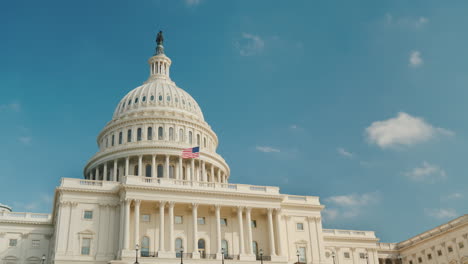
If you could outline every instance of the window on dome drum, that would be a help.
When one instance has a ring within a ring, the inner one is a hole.
[[[442,251],[441,250],[437,250],[437,252],[438,256],[442,256]]]
[[[146,96],[143,96],[142,101],[143,102],[147,101],[146,100]]]
[[[143,214],[141,217],[141,221],[146,222],[150,222],[150,215],[148,214]]]
[[[175,241],[176,257],[180,258],[181,257],[181,253],[183,249],[183,240],[181,238],[177,238]]]
[[[200,225],[204,225],[205,223],[205,217],[198,217],[197,219],[197,223]]]
[[[152,135],[153,137],[152,133],[153,135],[152,131],[152,127],[148,127],[147,132],[147,140],[152,140]]]
[[[256,228],[257,226],[257,221],[255,220],[251,220],[251,226],[252,228]]]
[[[40,246],[40,240],[32,240],[31,245],[32,248],[39,248]]]
[[[134,168],[134,174],[133,175],[139,176],[138,173],[139,170],[138,165],[135,165]]]
[[[183,98],[182,101],[183,105],[185,105],[185,100]]]
[[[135,103],[138,103],[138,98],[139,97],[135,98]]]
[[[150,100],[153,101],[154,101],[154,95],[151,95]]]
[[[129,106],[131,104],[131,100],[129,100],[128,103]]]
[[[366,257],[365,253],[359,253],[360,259],[365,259]]]
[[[122,132],[119,132],[119,144],[122,144],[122,139],[123,137]]]
[[[93,218],[93,211],[87,210],[88,211],[84,211],[83,219],[84,217],[84,219],[88,219],[89,220]]]
[[[9,239],[9,247],[16,247],[17,245],[17,239]]]
[[[422,263],[422,258],[420,257],[418,257],[418,263]]]
[[[179,132],[179,142],[183,142],[183,129],[180,129]]]
[[[105,140],[106,144],[106,149],[108,146],[108,138],[106,136]]]
[[[91,239],[89,238],[83,238],[82,241],[81,251],[81,255],[90,255],[90,253]]]
[[[174,165],[171,165],[169,168],[169,178],[175,178],[175,169]]]
[[[148,164],[147,166],[146,164],[145,173],[146,177],[152,177],[152,166]]]
[[[187,180],[186,172],[186,168],[184,165],[183,167],[182,180]]]
[[[137,130],[137,141],[141,141],[142,139],[142,130],[143,129],[139,128]]]
[[[432,255],[431,254],[427,254],[428,261],[429,260],[433,259],[432,258]]]
[[[306,248],[304,247],[300,247],[298,248],[299,258],[299,262],[304,263],[308,262],[306,260]],[[349,255],[349,253],[347,254]],[[347,257],[349,258],[349,256]]]
[[[115,137],[116,136],[112,135],[111,144],[111,146],[114,146],[114,141]]]
[[[158,130],[158,140],[163,140],[163,135],[164,137],[163,132],[163,127],[159,127]]]
[[[161,164],[157,166],[157,176],[158,178],[162,178],[163,176],[163,164],[162,166]]]
[[[167,96],[167,101],[170,101],[171,98],[169,97],[171,96]]]
[[[304,230],[304,226],[303,223],[297,223],[296,225],[296,229],[299,231],[303,231]]]
[[[162,102],[163,98],[160,94],[158,98],[160,102],[161,100]]]
[[[183,216],[175,216],[174,221],[175,224],[183,224]]]
[[[451,246],[447,246],[449,247],[447,248],[449,253],[453,252],[453,248]]]
[[[411,260],[410,259],[409,264],[413,264],[413,261]]]
[[[220,221],[220,225],[227,226],[227,219],[225,218],[221,218]]]
[[[208,147],[207,146],[206,142],[206,138],[204,138],[204,148]]]
[[[200,136],[201,135],[197,134],[197,146],[200,146]]]
[[[130,128],[127,133],[127,142],[132,142],[132,131]]]
[[[146,237],[143,237],[141,244],[141,256],[144,257],[149,257],[150,253],[149,254],[150,241],[149,237],[145,236]]]
[[[189,144],[192,144],[192,131],[189,131]]]
[[[460,249],[464,248],[464,246],[463,242],[459,242],[458,244]]]
[[[174,141],[174,130],[171,126],[169,129],[169,140]]]
[[[177,104],[178,102],[178,98],[176,96],[175,101]]]

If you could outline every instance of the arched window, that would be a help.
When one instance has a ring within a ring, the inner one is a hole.
[[[111,146],[114,146],[114,143],[115,139],[114,141],[115,137],[116,136],[112,135],[111,144]]]
[[[169,178],[175,178],[175,169],[174,165],[171,165],[169,168]]]
[[[200,146],[200,136],[201,135],[197,134],[197,146]]]
[[[149,257],[149,252],[150,242],[149,237],[145,236],[146,237],[143,237],[141,244],[141,256],[144,257]]]
[[[175,241],[175,248],[177,256],[177,257],[181,257],[181,252],[183,249],[183,240],[181,238],[177,238]]]
[[[135,98],[135,103],[138,103],[138,98]]]
[[[183,142],[184,137],[183,133],[183,129],[180,129],[179,132],[179,142]]]
[[[223,254],[224,254],[225,258],[227,258],[229,254],[229,248],[227,240],[222,240],[221,246]]]
[[[158,140],[163,140],[163,135],[164,137],[163,132],[163,127],[159,127],[158,130]]]
[[[142,130],[143,129],[139,128],[137,130],[137,141],[141,141],[142,139]]]
[[[138,174],[139,168],[138,170],[138,165],[135,165],[134,170],[134,175],[139,176]]]
[[[151,176],[152,170],[151,165],[147,164],[149,165],[146,165],[145,172],[146,177],[152,177],[152,174]]]
[[[153,101],[154,99],[154,95],[151,95],[150,100]]]
[[[146,96],[143,96],[142,101],[145,102],[146,100]]]
[[[193,135],[192,131],[189,131],[189,144],[192,144],[192,135]]]
[[[171,126],[169,129],[169,139],[170,141],[174,141],[174,130]]]
[[[122,136],[123,138],[122,132],[119,132],[119,144],[122,144]]]
[[[157,166],[157,176],[158,178],[162,178],[163,176],[163,172],[164,172],[163,168],[163,164],[162,166],[161,164]]]
[[[252,248],[253,252],[255,255],[256,256],[260,255],[259,254],[258,249],[258,243],[255,241],[253,241],[252,244]]]
[[[153,135],[152,131],[152,127],[148,127],[147,132],[147,140],[152,140],[152,135],[153,137],[152,133]]]
[[[198,252],[200,253],[200,257],[203,258],[205,258],[205,240],[203,239],[199,239],[198,242]]]
[[[127,142],[131,142],[132,140],[132,131],[130,128],[127,133]]]

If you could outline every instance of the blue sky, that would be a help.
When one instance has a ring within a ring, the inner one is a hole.
[[[383,242],[398,242],[467,212],[468,184],[466,165],[467,150],[468,48],[466,1],[389,0],[385,1],[219,1],[209,0],[153,1],[3,1],[0,10],[0,165],[1,169],[0,202],[13,206],[15,211],[50,212],[54,189],[63,177],[80,178],[86,161],[97,151],[96,136],[112,116],[115,106],[127,92],[141,84],[148,76],[147,59],[153,54],[155,33],[164,30],[166,52],[173,62],[171,77],[182,88],[189,92],[199,103],[207,120],[218,135],[220,142],[219,151],[231,166],[231,182],[280,186],[283,193],[320,196],[327,208],[323,215],[325,228],[374,230]]]

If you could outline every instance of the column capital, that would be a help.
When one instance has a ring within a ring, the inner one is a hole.
[[[167,202],[167,203],[170,208],[173,208],[175,206],[175,202],[174,201],[171,201]]]
[[[221,206],[220,204],[215,204],[214,207],[216,210],[220,210]]]
[[[282,209],[280,208],[276,208],[278,209],[275,209],[276,214],[280,215],[282,211]]]
[[[246,213],[249,213],[250,214],[252,210],[252,207],[245,207]]]
[[[275,209],[273,208],[267,208],[267,210],[268,214],[272,214],[273,210]]]
[[[193,209],[197,209],[199,205],[199,203],[193,203],[191,204]]]
[[[141,200],[137,199],[135,199],[134,202],[134,204],[139,206],[141,204]]]
[[[159,207],[165,207],[166,203],[168,202],[166,201],[159,201]]]
[[[237,206],[237,210],[241,212],[243,212],[244,208],[244,206]]]

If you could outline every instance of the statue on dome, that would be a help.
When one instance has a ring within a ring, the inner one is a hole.
[[[156,41],[157,45],[162,45],[164,41],[164,37],[163,36],[162,31],[159,31],[158,35],[157,33]]]

